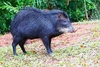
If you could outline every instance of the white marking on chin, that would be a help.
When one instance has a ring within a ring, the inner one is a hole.
[[[64,33],[69,32],[69,29],[67,28],[59,28],[59,30],[58,28],[59,32],[63,32]]]

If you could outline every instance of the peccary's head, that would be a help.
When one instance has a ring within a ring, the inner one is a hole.
[[[72,33],[75,32],[75,29],[71,23],[69,18],[67,14],[68,13],[62,12],[57,15],[57,20],[56,27],[59,32],[64,33],[68,32]]]

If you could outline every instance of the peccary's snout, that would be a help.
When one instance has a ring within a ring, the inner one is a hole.
[[[71,26],[68,27],[66,28],[67,27],[63,28],[58,28],[59,32],[67,33],[71,33],[76,32],[76,31],[75,27]]]
[[[68,32],[72,33],[75,32],[76,32],[76,28],[72,25],[71,25],[68,30]]]

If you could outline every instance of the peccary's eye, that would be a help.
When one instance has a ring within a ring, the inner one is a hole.
[[[63,19],[62,24],[66,25],[68,23],[65,19],[64,21]]]
[[[65,22],[66,22],[66,20],[62,21]]]

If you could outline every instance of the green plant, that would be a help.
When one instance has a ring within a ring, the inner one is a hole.
[[[29,6],[33,7],[42,8],[42,9],[46,7],[47,5],[46,4],[46,0],[17,0],[13,1],[9,0],[7,1],[0,1],[0,12],[1,10],[0,15],[1,15],[0,18],[0,22],[1,20],[0,25],[0,34],[4,34],[4,33],[9,31],[11,21],[16,13],[22,8],[25,7],[29,7]],[[43,6],[43,4],[44,4],[44,5]]]
[[[99,16],[100,12],[100,9],[99,11],[100,7],[99,8],[100,4],[100,0],[13,0],[15,1],[9,0],[0,0],[0,22],[1,20],[0,25],[0,34],[4,34],[4,33],[9,31],[9,29],[11,21],[16,13],[22,8],[25,7],[36,7],[40,9],[60,9],[65,11],[69,13],[68,14],[72,22],[74,22],[86,20],[96,19],[100,19],[100,14]]]

